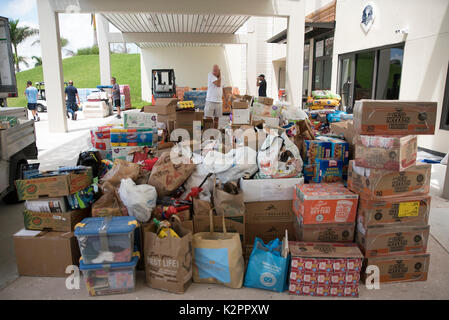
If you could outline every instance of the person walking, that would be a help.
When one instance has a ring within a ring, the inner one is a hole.
[[[24,92],[24,93],[27,98],[27,107],[31,112],[35,121],[40,121],[40,117],[38,115],[37,109],[37,105],[38,89],[33,86],[31,81],[27,81],[26,88]]]
[[[222,116],[222,100],[223,86],[221,74],[221,71],[218,65],[215,64],[211,73],[208,74],[208,87],[206,97],[206,101],[204,111],[204,118],[210,119],[214,119],[214,129],[218,128],[218,118]]]
[[[78,105],[80,105],[80,99],[78,93],[77,88],[73,86],[73,81],[69,80],[68,84],[69,84],[65,89],[66,102],[67,116],[68,116],[69,112],[72,116],[72,120],[77,120],[77,116],[76,112],[78,109]],[[78,101],[78,104],[76,104],[76,101]]]
[[[113,106],[115,106],[117,110],[117,114],[116,118],[121,119],[121,106],[120,91],[120,87],[118,83],[117,82],[115,77],[113,77],[111,78],[112,90]]]
[[[261,97],[265,97],[267,96],[266,93],[267,84],[265,78],[266,77],[262,74],[257,77],[257,84],[256,84],[258,88],[258,96]]]

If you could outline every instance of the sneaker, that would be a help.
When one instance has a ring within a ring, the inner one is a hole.
[[[40,117],[38,115],[37,120],[38,121],[40,121]]]
[[[121,119],[121,115],[119,114],[117,114],[116,118],[119,119]]]

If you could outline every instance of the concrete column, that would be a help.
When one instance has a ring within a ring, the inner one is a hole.
[[[141,100],[151,102],[152,100],[152,70],[150,62],[149,64],[150,57],[148,57],[148,51],[152,49],[146,48],[141,48],[140,56],[141,72]],[[176,74],[176,69],[175,72]]]
[[[110,46],[108,37],[109,29],[109,22],[100,14],[96,14],[96,19],[98,35],[99,56],[100,72],[100,79],[101,85],[109,85],[111,77],[110,56]]]
[[[37,0],[39,27],[39,33],[42,56],[43,71],[46,93],[47,107],[49,127],[49,132],[68,132],[67,124],[65,100],[63,71],[60,41],[59,22],[58,15],[52,7],[53,1],[47,0]]]
[[[449,200],[449,162],[446,166],[446,170],[444,182],[443,188],[442,197],[443,198],[447,200]]]
[[[256,78],[257,77],[256,72],[257,43],[257,39],[255,29],[255,25],[254,21],[250,17],[250,21],[248,21],[247,30],[248,35],[246,47],[246,88],[247,94],[255,96],[257,95]]]
[[[288,20],[287,35],[286,71],[286,81],[287,99],[292,105],[300,107],[302,99],[303,65],[304,45],[305,17],[304,0],[302,0],[294,3],[290,2],[294,7]]]

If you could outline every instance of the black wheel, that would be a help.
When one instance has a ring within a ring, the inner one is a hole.
[[[15,181],[12,181],[13,190],[6,194],[3,198],[3,202],[7,204],[16,204],[22,202],[23,202],[23,200],[19,200],[17,194],[16,188],[14,182]],[[28,163],[26,159],[21,159],[16,162],[12,161],[10,165],[10,170],[14,170],[11,172],[15,172],[14,179],[14,180],[19,179],[20,179],[20,170],[21,164],[26,164]]]
[[[37,104],[37,110],[39,113],[44,112],[45,112],[45,109],[43,105],[41,104]]]

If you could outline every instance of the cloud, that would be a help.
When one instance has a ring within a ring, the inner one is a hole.
[[[7,12],[9,17],[23,17],[28,15],[28,14],[36,12],[36,0],[25,0],[15,1],[13,0],[8,3],[5,9],[5,12]]]

